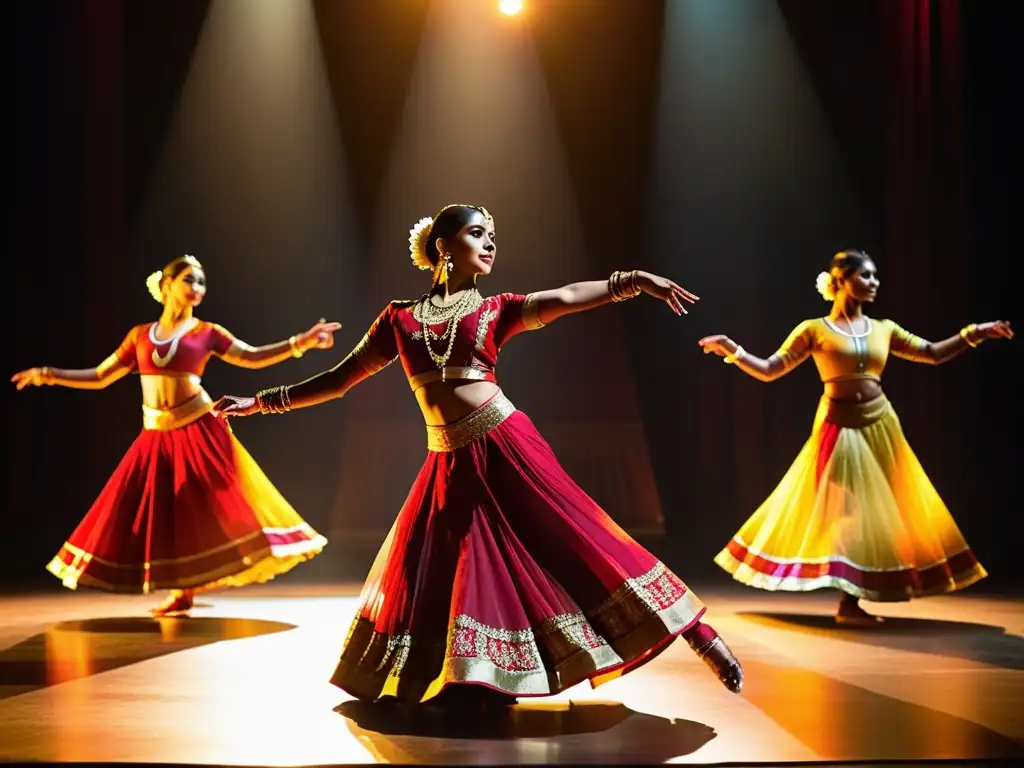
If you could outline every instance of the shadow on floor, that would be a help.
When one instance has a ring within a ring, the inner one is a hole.
[[[967,660],[1013,670],[1024,670],[1024,638],[1007,634],[1003,627],[976,623],[904,618],[886,618],[885,622],[877,627],[863,628],[837,626],[832,615],[764,612],[737,612],[737,617],[767,626],[791,629],[803,632],[861,644]]]
[[[221,641],[248,638],[295,629],[294,624],[242,618],[183,618],[111,617],[62,622],[52,625],[42,632],[0,652],[0,700],[42,688],[79,679],[173,653]]]
[[[620,703],[592,701],[583,702],[523,703],[483,718],[477,713],[442,714],[423,707],[397,707],[349,700],[335,709],[347,719],[350,731],[382,761],[424,763],[544,763],[553,764],[576,763],[606,764],[619,763],[659,763],[696,752],[717,735],[710,726],[687,720],[673,720],[637,712]]]

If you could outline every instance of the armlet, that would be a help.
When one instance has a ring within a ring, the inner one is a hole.
[[[101,379],[108,375],[119,367],[129,368],[131,365],[123,363],[116,352],[110,355],[99,364],[96,368],[97,376]]]
[[[224,354],[225,357],[241,357],[246,353],[254,351],[256,348],[240,340],[234,337],[228,349]]]
[[[527,295],[522,305],[521,313],[523,325],[526,330],[534,330],[542,328],[545,324],[539,319],[539,301],[537,293],[532,293]]]
[[[793,354],[789,348],[783,348],[776,351],[769,359],[769,367],[771,364],[771,357],[778,359],[781,364],[783,371],[787,371],[795,367],[801,363],[804,358],[805,354]]]

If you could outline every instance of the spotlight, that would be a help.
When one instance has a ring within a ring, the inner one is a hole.
[[[501,12],[507,15],[513,15],[519,13],[523,8],[522,0],[500,0],[499,4],[499,8]]]

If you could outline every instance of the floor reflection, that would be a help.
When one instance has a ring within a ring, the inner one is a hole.
[[[879,626],[867,628],[838,626],[831,615],[814,614],[763,612],[737,612],[738,617],[761,625],[798,631],[867,645],[955,658],[996,666],[1011,670],[1024,670],[1024,638],[1008,633],[1000,626],[976,623],[894,617],[889,617]]]
[[[156,618],[135,616],[100,618],[56,623],[46,630],[0,652],[0,700],[137,663],[146,660],[220,641],[241,639],[291,630],[295,625],[280,622],[240,618]]]

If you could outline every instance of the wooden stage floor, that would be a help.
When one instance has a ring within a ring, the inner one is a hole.
[[[478,723],[411,717],[390,720],[327,684],[356,601],[357,585],[295,586],[286,582],[211,595],[191,619],[151,619],[145,611],[158,598],[113,596],[84,591],[0,599],[0,760],[269,766],[392,763],[476,764],[833,763],[960,760],[966,763],[1024,756],[1024,600],[970,593],[881,607],[878,612],[893,619],[876,631],[838,629],[830,622],[833,594],[773,595],[740,588],[697,592],[710,605],[709,618],[745,664],[746,686],[741,696],[729,693],[680,641],[638,672],[593,690],[584,684],[552,699],[527,700],[485,731]]]

